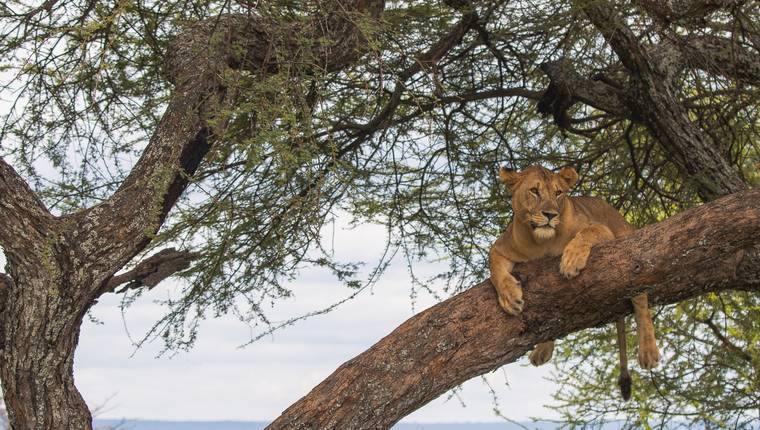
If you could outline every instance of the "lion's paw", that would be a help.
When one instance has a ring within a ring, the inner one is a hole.
[[[590,249],[584,247],[568,246],[563,252],[560,265],[560,273],[568,279],[576,277],[585,266],[590,252]]]
[[[639,346],[638,357],[638,361],[641,367],[648,370],[654,369],[658,364],[661,357],[659,350],[654,342],[649,343],[649,342]]]
[[[553,352],[554,347],[553,342],[545,342],[539,344],[535,346],[534,350],[530,353],[529,358],[532,365],[536,366],[540,366],[546,363],[552,358]]]
[[[500,306],[509,314],[517,316],[522,313],[524,305],[522,289],[521,289],[519,281],[507,279],[503,280],[503,288],[497,289],[497,293]]]

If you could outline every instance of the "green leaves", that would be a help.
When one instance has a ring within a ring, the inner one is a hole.
[[[436,1],[389,2],[380,22],[349,16],[360,31],[356,48],[365,53],[361,60],[335,73],[324,73],[325,59],[307,54],[319,45],[327,55],[343,55],[336,40],[306,37],[312,15],[335,4],[303,1],[241,2],[194,0],[152,2],[63,0],[39,11],[16,1],[7,2],[0,23],[1,90],[8,107],[3,111],[0,154],[19,166],[48,205],[58,214],[71,213],[104,201],[119,186],[152,135],[174,86],[166,79],[167,42],[194,23],[224,14],[239,14],[271,25],[259,31],[271,39],[256,50],[266,60],[259,70],[218,70],[229,103],[204,114],[214,146],[150,247],[178,246],[201,253],[195,265],[181,274],[184,283],[179,294],[166,302],[167,316],[154,327],[171,349],[191,346],[202,318],[233,311],[250,324],[268,328],[267,305],[291,296],[286,286],[304,267],[321,267],[354,292],[377,279],[395,254],[403,259],[413,280],[413,295],[421,289],[436,297],[455,293],[487,276],[487,249],[512,217],[509,196],[496,177],[499,165],[521,168],[538,163],[555,169],[570,164],[582,175],[574,194],[603,196],[637,226],[659,221],[699,202],[691,179],[679,172],[641,121],[620,118],[575,100],[567,112],[568,126],[560,129],[536,112],[535,103],[549,83],[539,65],[565,58],[579,73],[624,92],[629,82],[601,36],[566,2],[475,2],[466,12],[477,13],[460,39],[449,36],[464,14]],[[634,404],[620,405],[614,387],[616,359],[609,328],[580,333],[560,342],[557,405],[568,421],[583,426],[595,420],[623,416],[630,428],[659,427],[670,419],[693,420],[699,425],[745,422],[758,402],[758,297],[745,294],[729,294],[692,301],[658,311],[656,321],[665,355],[662,368],[650,374],[635,374]],[[759,185],[758,89],[705,70],[683,72],[676,85],[690,119],[708,133],[750,184]],[[675,23],[665,28],[632,4],[620,3],[641,41],[652,44],[679,35],[728,33],[745,47],[757,41],[757,10],[741,6],[695,29]],[[340,216],[352,223],[375,223],[386,227],[386,254],[376,262],[338,261],[330,248],[325,225]],[[446,262],[446,269],[426,279],[415,276],[421,264]],[[239,42],[229,47],[230,62],[243,61],[250,48]],[[376,268],[361,277],[361,262]],[[167,186],[155,177],[157,195]],[[287,50],[275,49],[285,40],[292,44]]]

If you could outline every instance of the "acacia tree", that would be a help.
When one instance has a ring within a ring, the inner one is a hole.
[[[321,227],[340,209],[360,221],[382,222],[389,229],[387,257],[401,252],[410,263],[445,256],[451,269],[431,280],[415,280],[415,286],[435,294],[458,292],[484,276],[486,250],[510,212],[494,174],[498,165],[575,164],[584,175],[580,190],[607,197],[639,226],[663,219],[701,201],[742,190],[758,178],[757,93],[760,65],[760,14],[755,2],[582,2],[428,1],[386,4],[382,1],[234,1],[106,2],[54,0],[33,8],[13,1],[3,5],[0,42],[7,109],[0,135],[0,242],[9,262],[0,286],[0,336],[3,358],[0,371],[13,428],[90,428],[90,416],[72,381],[72,358],[83,316],[101,294],[116,290],[133,298],[172,274],[185,279],[182,295],[166,302],[167,314],[153,329],[173,348],[190,347],[203,316],[233,311],[248,322],[268,324],[263,304],[291,294],[281,283],[306,265],[326,267],[350,287],[361,286],[354,262],[336,261],[320,241]],[[677,345],[670,370],[688,374],[705,348],[720,360],[703,362],[702,372],[729,376],[737,390],[716,395],[715,380],[697,378],[688,397],[642,389],[635,407],[623,409],[609,397],[597,375],[612,366],[604,354],[594,355],[592,373],[568,372],[559,396],[571,418],[587,419],[610,412],[638,418],[703,415],[706,420],[747,417],[757,382],[758,293],[735,293],[680,303],[659,313],[668,322],[667,343]],[[584,331],[567,344],[566,363],[591,349],[570,350],[579,343],[606,349],[606,333]],[[666,373],[651,379],[677,386],[679,379]],[[379,276],[389,259],[377,261],[369,282]]]

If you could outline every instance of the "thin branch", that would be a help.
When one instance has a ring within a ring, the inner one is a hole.
[[[674,1],[670,0],[666,1],[658,0],[634,0],[633,3],[638,5],[648,12],[652,17],[665,24],[672,22],[683,20],[688,20],[699,22],[702,18],[719,9],[730,9],[741,5],[746,2],[742,0],[678,0]]]
[[[696,319],[696,321],[705,325],[711,330],[718,340],[720,340],[726,349],[733,351],[737,356],[751,364],[753,360],[751,355],[733,343],[724,335],[711,318],[708,319]]]

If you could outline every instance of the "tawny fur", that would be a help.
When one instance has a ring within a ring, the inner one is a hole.
[[[494,243],[489,254],[491,281],[495,287],[501,307],[510,314],[519,315],[525,306],[519,281],[511,273],[514,264],[533,260],[548,256],[562,256],[559,270],[567,278],[576,277],[585,266],[591,249],[596,244],[624,236],[632,232],[633,228],[618,211],[602,199],[591,197],[570,197],[566,195],[578,180],[578,173],[572,168],[564,168],[555,173],[540,166],[532,166],[520,172],[501,169],[499,175],[512,194],[513,221]],[[650,369],[657,365],[660,355],[657,347],[646,294],[642,294],[633,299],[639,346],[638,361],[643,368]],[[546,363],[552,356],[554,341],[549,341],[537,345],[530,355],[530,362],[536,366]],[[630,397],[630,377],[628,373],[625,351],[621,349],[621,389],[625,398]],[[618,340],[624,348],[625,338],[625,324],[618,322]]]

